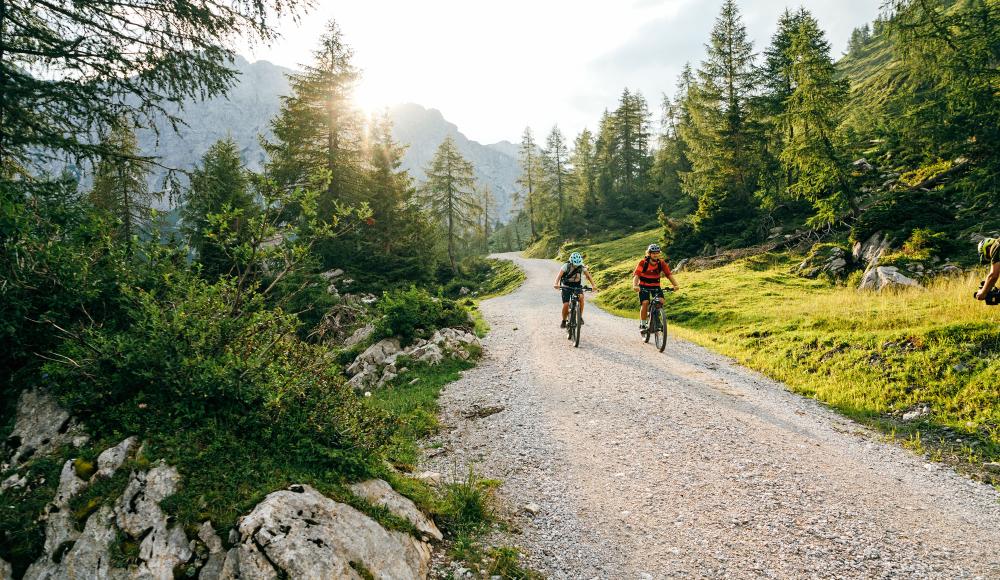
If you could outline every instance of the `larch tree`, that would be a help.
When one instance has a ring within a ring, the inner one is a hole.
[[[524,190],[523,201],[527,210],[531,241],[537,239],[536,221],[538,206],[536,195],[536,190],[538,183],[538,175],[540,170],[538,147],[534,140],[533,134],[530,127],[526,127],[523,134],[519,150],[519,161],[521,168],[521,174],[517,182]]]
[[[568,153],[565,139],[558,127],[554,125],[546,140],[546,146],[541,155],[541,165],[545,180],[547,189],[556,201],[557,212],[555,223],[557,231],[564,231],[566,216],[566,194],[569,181],[568,160]]]
[[[235,83],[238,72],[231,67],[238,39],[270,41],[275,37],[274,23],[285,15],[294,14],[310,3],[297,0],[175,0],[169,3],[110,0],[71,1],[67,0],[3,0],[0,4],[0,176],[28,170],[26,164],[67,156],[92,160],[108,159],[117,153],[111,143],[93,141],[94,133],[106,133],[122,122],[132,127],[151,126],[164,117],[175,127],[182,121],[177,107],[187,99],[203,99],[221,95]]]
[[[460,154],[452,138],[448,135],[438,148],[430,164],[425,170],[427,180],[422,187],[422,196],[424,204],[431,216],[443,224],[446,231],[448,254],[453,273],[458,273],[456,243],[464,232],[475,228],[478,208],[475,196],[475,180],[473,174],[473,165]]]

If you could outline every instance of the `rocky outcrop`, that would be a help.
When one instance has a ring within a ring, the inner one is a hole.
[[[480,345],[479,339],[473,334],[462,329],[446,328],[438,330],[429,340],[420,339],[405,349],[402,349],[398,340],[394,338],[384,339],[374,344],[359,355],[345,371],[352,377],[348,383],[357,390],[384,386],[404,370],[396,365],[401,356],[419,363],[438,364],[447,356],[453,356],[464,359],[469,357],[468,345]]]
[[[354,508],[331,500],[307,485],[295,485],[288,490],[271,493],[239,522],[240,543],[227,554],[221,578],[249,580],[284,577],[299,578],[365,578],[364,573],[376,578],[403,580],[425,578],[429,571],[431,552],[429,545],[401,532],[384,530],[378,523]]]
[[[882,257],[889,248],[891,244],[891,240],[887,235],[883,236],[881,232],[876,232],[864,242],[856,242],[852,249],[852,255],[855,262],[861,265],[867,270],[871,269],[878,264],[878,260]]]
[[[921,287],[917,281],[899,272],[898,268],[891,266],[877,266],[868,270],[863,277],[858,290],[864,290],[880,292],[887,290],[897,290],[910,287]]]
[[[140,563],[132,573],[137,577],[171,578],[175,567],[188,561],[193,554],[183,529],[179,524],[170,525],[167,517],[160,507],[160,502],[176,492],[181,477],[175,468],[161,463],[147,472],[133,473],[124,492],[115,505],[116,521],[118,528],[133,538],[140,540],[139,551]]]
[[[12,568],[10,564],[4,560],[0,558],[0,580],[12,580],[13,576]]]
[[[824,273],[836,279],[841,278],[846,274],[849,264],[850,256],[846,250],[836,245],[824,244],[817,244],[796,270],[797,275],[809,278],[815,278]]]
[[[410,522],[420,532],[438,541],[442,540],[443,536],[433,521],[417,508],[413,501],[399,494],[385,481],[378,479],[374,479],[350,485],[350,489],[355,495],[364,499],[374,505],[384,507],[397,516]]]
[[[68,412],[61,408],[56,400],[43,390],[37,388],[22,392],[18,402],[14,427],[6,443],[14,451],[10,457],[10,465],[17,466],[36,454],[45,454],[64,444],[83,445],[88,439],[81,429],[70,417]]]

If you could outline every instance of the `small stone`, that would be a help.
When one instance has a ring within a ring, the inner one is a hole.
[[[540,506],[534,503],[529,503],[524,506],[524,511],[528,513],[533,516],[537,515],[541,510]]]

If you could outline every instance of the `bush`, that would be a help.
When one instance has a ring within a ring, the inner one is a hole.
[[[398,336],[404,346],[420,338],[430,338],[437,329],[447,327],[460,327],[471,328],[472,323],[466,311],[456,301],[445,298],[432,296],[425,290],[412,287],[407,290],[399,290],[385,293],[382,300],[378,303],[377,310],[381,316],[375,324],[375,337],[380,338]]]

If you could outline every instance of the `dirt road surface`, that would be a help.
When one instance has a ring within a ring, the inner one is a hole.
[[[527,282],[513,294],[484,302],[481,309],[491,326],[480,365],[446,388],[441,401],[446,429],[439,439],[445,451],[428,460],[429,467],[451,474],[474,462],[480,475],[503,480],[500,496],[517,513],[514,533],[503,539],[520,547],[533,567],[552,578],[670,578],[674,577],[791,578],[1000,578],[1000,494],[992,487],[969,480],[893,444],[883,443],[877,435],[811,400],[788,392],[782,385],[697,346],[671,338],[664,354],[641,342],[636,321],[615,317],[588,304],[580,349],[572,348],[559,326],[559,293],[551,287],[558,263],[506,255],[526,270]],[[535,503],[540,510],[533,517],[522,508]]]

